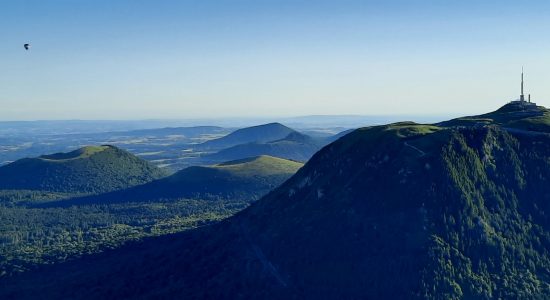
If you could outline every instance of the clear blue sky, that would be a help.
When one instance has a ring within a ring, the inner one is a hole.
[[[287,116],[317,114],[448,114],[485,112],[519,96],[519,70],[523,64],[526,70],[526,87],[540,105],[550,106],[550,1],[344,1],[262,1],[74,0],[0,0],[0,120],[65,119],[127,119],[246,116]],[[30,52],[22,49],[25,42],[33,44]]]

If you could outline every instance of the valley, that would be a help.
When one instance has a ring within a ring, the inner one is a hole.
[[[44,154],[34,158],[24,158],[0,167],[0,278],[10,277],[36,268],[42,265],[56,264],[82,256],[117,248],[129,242],[151,237],[179,232],[215,223],[240,211],[279,185],[301,168],[303,163],[265,155],[254,156],[215,164],[188,166],[176,172],[145,158],[159,154],[135,155],[112,144],[131,145],[123,142],[97,146],[87,146],[67,152]],[[200,141],[215,140],[219,127],[195,127],[191,129],[150,129],[132,132],[131,136],[144,135],[185,133],[197,136],[192,145],[200,145]],[[157,146],[163,149],[183,146],[177,144]]]

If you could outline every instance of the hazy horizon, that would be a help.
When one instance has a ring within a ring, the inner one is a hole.
[[[539,105],[550,106],[550,90],[543,88],[550,77],[550,61],[546,54],[550,41],[544,38],[550,28],[547,16],[550,11],[550,3],[541,1],[480,3],[476,1],[449,2],[445,1],[238,1],[40,1],[6,1],[0,14],[0,83],[0,121],[35,120],[133,120],[154,119],[275,118],[310,115],[471,115],[494,110],[509,101],[518,98],[521,66],[525,66],[527,91]],[[23,43],[31,43],[31,50],[25,51]]]
[[[149,121],[185,121],[189,122],[200,121],[213,121],[220,120],[224,121],[233,120],[253,120],[257,119],[264,120],[283,120],[309,118],[397,118],[401,117],[406,118],[427,118],[431,119],[455,117],[465,116],[459,113],[450,114],[409,114],[403,113],[401,114],[322,114],[300,115],[270,115],[250,116],[242,115],[215,117],[188,117],[142,118],[129,116],[126,118],[47,118],[40,119],[0,120],[0,123],[33,122],[111,122],[109,121],[118,122]]]

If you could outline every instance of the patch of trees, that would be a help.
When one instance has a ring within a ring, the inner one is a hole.
[[[105,249],[118,247],[128,241],[177,232],[216,222],[231,215],[247,206],[246,201],[221,201],[182,199],[144,203],[131,203],[104,205],[74,206],[65,208],[37,208],[21,205],[38,197],[43,200],[58,200],[63,195],[28,191],[10,192],[2,191],[0,197],[4,202],[0,207],[0,277],[13,275],[30,269],[41,264],[48,264],[60,262],[86,254],[99,252]]]

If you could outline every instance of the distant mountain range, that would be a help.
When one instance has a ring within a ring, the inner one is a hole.
[[[323,135],[314,137],[304,134],[278,123],[272,123],[263,125],[240,129],[224,137],[205,142],[197,147],[197,148],[215,152],[202,156],[207,161],[213,161],[218,162],[262,155],[267,155],[304,162],[308,160],[311,156],[325,145],[352,131],[346,130],[334,135]]]
[[[213,225],[182,233],[135,243],[121,248],[6,279],[0,283],[0,296],[4,298],[105,298],[164,298],[209,299],[233,298],[266,299],[550,299],[550,153],[550,112],[543,107],[527,107],[513,102],[490,114],[428,125],[404,122],[355,130],[320,150],[293,176],[279,187],[235,216]]]
[[[221,150],[219,152],[205,156],[209,159],[220,161],[239,159],[247,157],[262,155],[269,155],[304,162],[306,161],[325,144],[325,139],[318,138],[316,139],[306,135],[294,131],[283,138],[263,143],[259,142],[247,143],[234,146]]]
[[[232,147],[240,144],[253,143],[263,143],[285,138],[286,136],[296,131],[279,123],[270,123],[267,124],[244,128],[235,131],[223,137],[208,141],[198,146],[197,148],[214,150]]]
[[[164,201],[185,198],[189,199],[236,200],[245,200],[251,202],[258,199],[279,185],[295,173],[303,164],[298,162],[267,156],[260,156],[241,160],[228,162],[211,166],[201,166],[189,167],[167,177],[141,185],[130,188],[109,193],[62,201],[57,203],[49,203],[42,206],[51,207],[78,205],[105,204],[148,201]]]
[[[18,132],[14,127],[15,132],[4,135],[0,140],[0,166],[25,157],[35,157],[45,153],[62,152],[86,145],[108,144],[119,147],[150,161],[159,166],[173,171],[177,171],[189,166],[198,165],[208,165],[218,163],[232,159],[240,159],[256,155],[270,155],[305,161],[318,149],[311,150],[311,143],[307,145],[295,145],[291,147],[280,147],[283,152],[279,155],[276,150],[268,146],[263,146],[267,151],[250,150],[250,155],[239,156],[231,155],[225,158],[223,154],[211,157],[208,155],[236,146],[247,144],[264,144],[287,138],[289,134],[298,131],[278,123],[273,123],[238,129],[213,126],[172,127],[132,130],[121,130],[113,131],[110,126],[117,123],[100,123],[107,126],[111,131],[89,132],[92,128],[85,129],[94,122],[78,122],[44,122],[44,126],[55,125],[54,128],[66,124],[68,132],[52,130],[49,134],[43,133],[40,128],[26,127],[35,123],[21,124],[31,132],[27,133]],[[330,137],[345,129],[337,127],[327,128],[316,127],[307,129],[299,132],[308,135],[317,141],[330,141]],[[284,154],[284,149],[292,149],[297,155]],[[71,132],[80,127],[84,132]],[[2,124],[0,124],[0,134],[2,131]],[[79,125],[72,129],[72,125]]]
[[[25,158],[0,167],[0,189],[13,190],[37,190],[54,192],[77,193],[95,193],[106,192],[142,184],[166,176],[167,173],[146,161],[116,147],[115,146],[90,146],[66,153],[58,153],[50,155],[45,155],[35,158]]]
[[[193,127],[199,124],[206,124],[228,128],[235,128],[252,126],[256,124],[268,123],[277,121],[301,130],[312,128],[332,128],[337,127],[354,128],[367,125],[383,124],[400,120],[404,118],[422,122],[433,122],[450,118],[446,116],[433,116],[413,115],[409,116],[397,115],[372,115],[368,116],[354,115],[319,115],[315,116],[302,116],[282,118],[229,118],[172,120],[168,119],[162,120],[74,120],[26,121],[0,121],[0,134],[4,136],[14,135],[18,136],[64,134],[78,134],[140,130],[146,128],[183,127]]]
[[[201,135],[208,134],[224,134],[228,133],[229,129],[215,126],[195,126],[191,127],[168,127],[160,128],[144,129],[124,131],[116,131],[95,133],[81,134],[88,136],[96,135],[101,136],[135,136],[139,137],[150,136],[168,136],[172,135],[177,136],[184,136],[188,138],[193,138]]]

